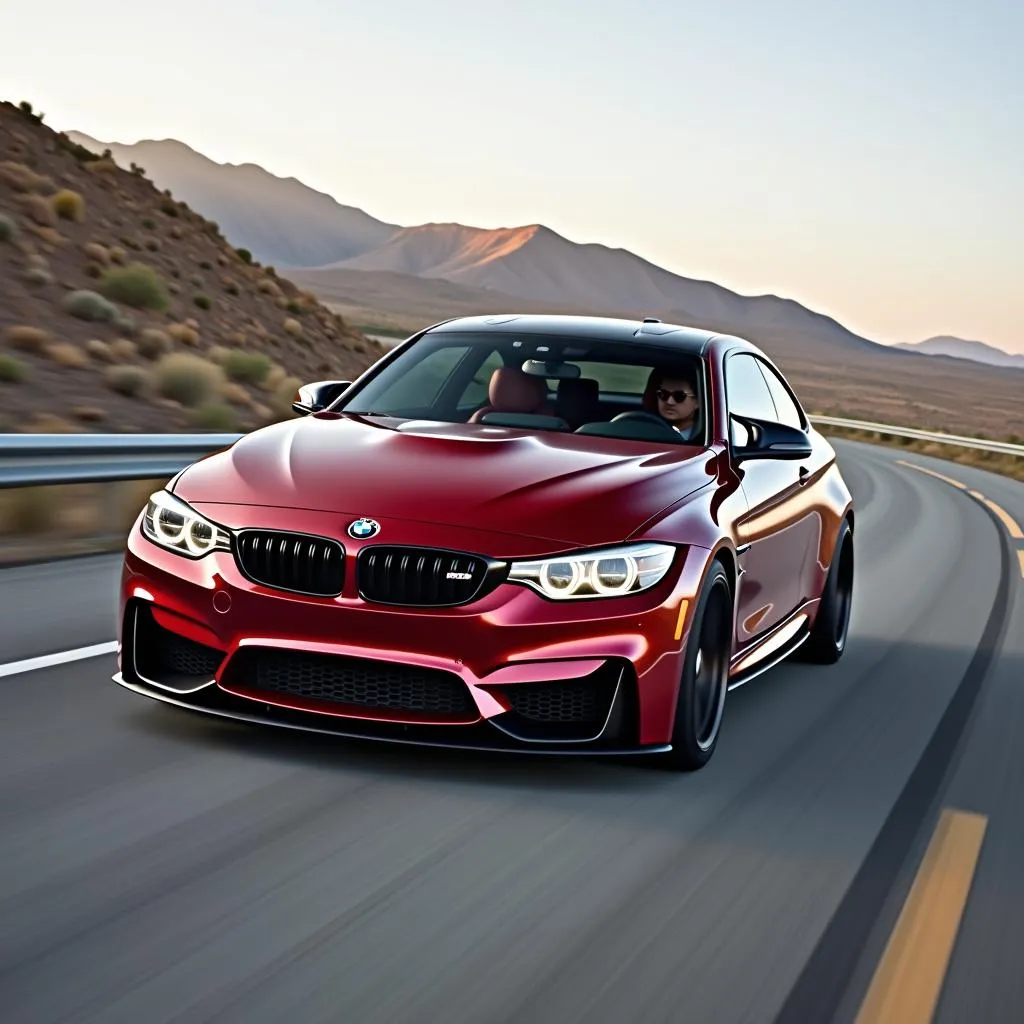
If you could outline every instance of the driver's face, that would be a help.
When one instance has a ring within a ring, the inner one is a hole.
[[[666,378],[661,384],[656,393],[659,413],[665,419],[674,424],[681,423],[686,423],[692,420],[698,408],[699,404],[691,386],[688,382],[673,378]]]

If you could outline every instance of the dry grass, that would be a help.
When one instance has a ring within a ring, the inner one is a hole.
[[[990,471],[1020,481],[1024,481],[1024,457],[991,452],[948,444],[942,444],[910,438],[902,438],[873,432],[853,430],[845,428],[820,426],[819,430],[823,435],[875,444],[943,459],[956,463]]]

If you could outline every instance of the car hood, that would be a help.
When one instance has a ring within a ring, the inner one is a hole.
[[[667,452],[620,440],[551,432],[534,433],[497,427],[321,414],[277,424],[245,436],[230,448],[186,468],[174,485],[174,493],[189,503],[241,504],[336,512],[345,516],[400,519],[524,536],[577,546],[617,542],[713,479],[713,456],[704,449],[677,445]]]

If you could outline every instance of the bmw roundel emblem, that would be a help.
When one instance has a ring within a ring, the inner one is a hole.
[[[367,518],[360,518],[349,524],[347,531],[350,537],[357,539],[365,539],[375,536],[380,530],[380,525],[375,520]]]

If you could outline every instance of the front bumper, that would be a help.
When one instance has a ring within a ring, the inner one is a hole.
[[[524,586],[504,583],[472,604],[438,609],[373,605],[348,588],[334,598],[309,597],[259,586],[242,575],[230,553],[216,553],[195,561],[168,552],[146,540],[136,523],[128,539],[122,576],[118,683],[137,693],[187,709],[234,719],[332,735],[461,748],[579,754],[655,752],[669,750],[681,662],[694,601],[709,555],[703,548],[686,548],[660,585],[632,597],[559,603],[545,599]],[[329,516],[306,512],[302,528],[330,536]],[[426,537],[420,523],[416,543],[443,545],[444,536]],[[360,551],[357,543],[345,556],[354,561]],[[474,538],[462,535],[463,547],[472,549]]]

